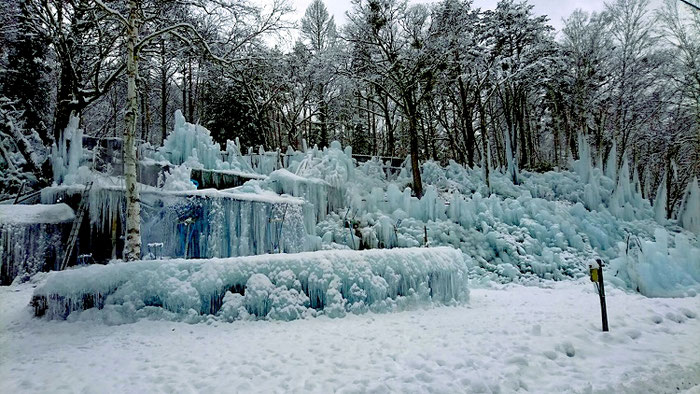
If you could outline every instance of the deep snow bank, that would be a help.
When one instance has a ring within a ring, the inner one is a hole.
[[[50,273],[45,283],[35,290],[33,301],[36,315],[53,319],[78,318],[81,311],[96,308],[82,313],[87,315],[101,313],[117,316],[119,321],[131,321],[139,317],[156,316],[178,320],[198,321],[200,315],[217,315],[220,319],[228,321],[252,317],[291,320],[308,315],[323,314],[333,317],[343,316],[348,312],[362,313],[368,310],[379,312],[408,308],[415,304],[435,302],[443,305],[468,299],[466,267],[462,253],[454,249],[442,247],[362,251],[325,251],[309,253],[264,255],[259,256],[204,260],[169,260],[97,265],[66,271]]]

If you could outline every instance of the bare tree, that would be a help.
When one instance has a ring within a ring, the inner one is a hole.
[[[276,29],[287,8],[283,3],[276,3],[269,15],[262,16],[259,10],[244,3],[223,3],[203,0],[190,2],[193,12],[200,11],[224,25],[230,24],[228,33],[224,35],[224,41],[217,43],[216,52],[195,26],[188,21],[173,22],[161,14],[160,2],[149,3],[145,1],[129,0],[126,6],[126,15],[116,8],[112,8],[101,0],[94,0],[94,5],[123,27],[126,32],[127,111],[125,117],[124,146],[124,170],[127,206],[126,225],[126,239],[124,257],[126,261],[139,260],[141,255],[140,216],[140,199],[137,181],[136,128],[138,101],[136,85],[138,77],[139,55],[142,50],[156,42],[165,34],[175,37],[192,48],[198,48],[211,58],[222,63],[231,63],[238,50],[261,34]],[[244,31],[248,34],[239,36]]]

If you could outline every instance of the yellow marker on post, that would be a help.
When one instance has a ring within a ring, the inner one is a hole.
[[[592,282],[598,282],[598,272],[599,268],[590,268],[590,278]]]
[[[609,331],[607,317],[607,310],[606,306],[604,285],[603,274],[603,261],[600,259],[596,259],[596,260],[589,262],[590,280],[595,283],[598,293],[600,300],[601,307],[602,327],[602,331]]]

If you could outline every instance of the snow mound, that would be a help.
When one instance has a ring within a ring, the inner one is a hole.
[[[266,319],[290,320],[308,316],[324,314],[331,317],[343,317],[347,312],[360,313],[367,311],[386,312],[410,308],[420,304],[451,304],[468,300],[466,266],[462,253],[454,249],[443,247],[364,251],[328,251],[204,260],[167,260],[99,265],[48,274],[47,281],[35,290],[33,300],[36,315],[60,320],[93,308],[118,315],[126,322],[140,318],[157,316],[186,321],[200,321],[205,314],[226,321],[252,317]]]

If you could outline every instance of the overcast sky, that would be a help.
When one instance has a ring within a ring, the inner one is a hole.
[[[534,5],[534,12],[538,15],[549,15],[551,25],[560,30],[563,25],[562,19],[567,17],[573,11],[578,8],[588,11],[601,11],[604,7],[604,0],[530,0],[529,3]],[[351,7],[351,0],[325,0],[325,3],[329,10],[329,12],[335,16],[336,24],[340,25],[344,24],[346,20],[344,15]],[[311,0],[290,0],[297,10],[296,14],[298,20],[302,17]],[[473,8],[493,9],[498,1],[496,0],[474,0]],[[408,0],[414,3],[428,3],[435,2],[435,0]],[[660,0],[651,0],[652,7],[662,1]]]

